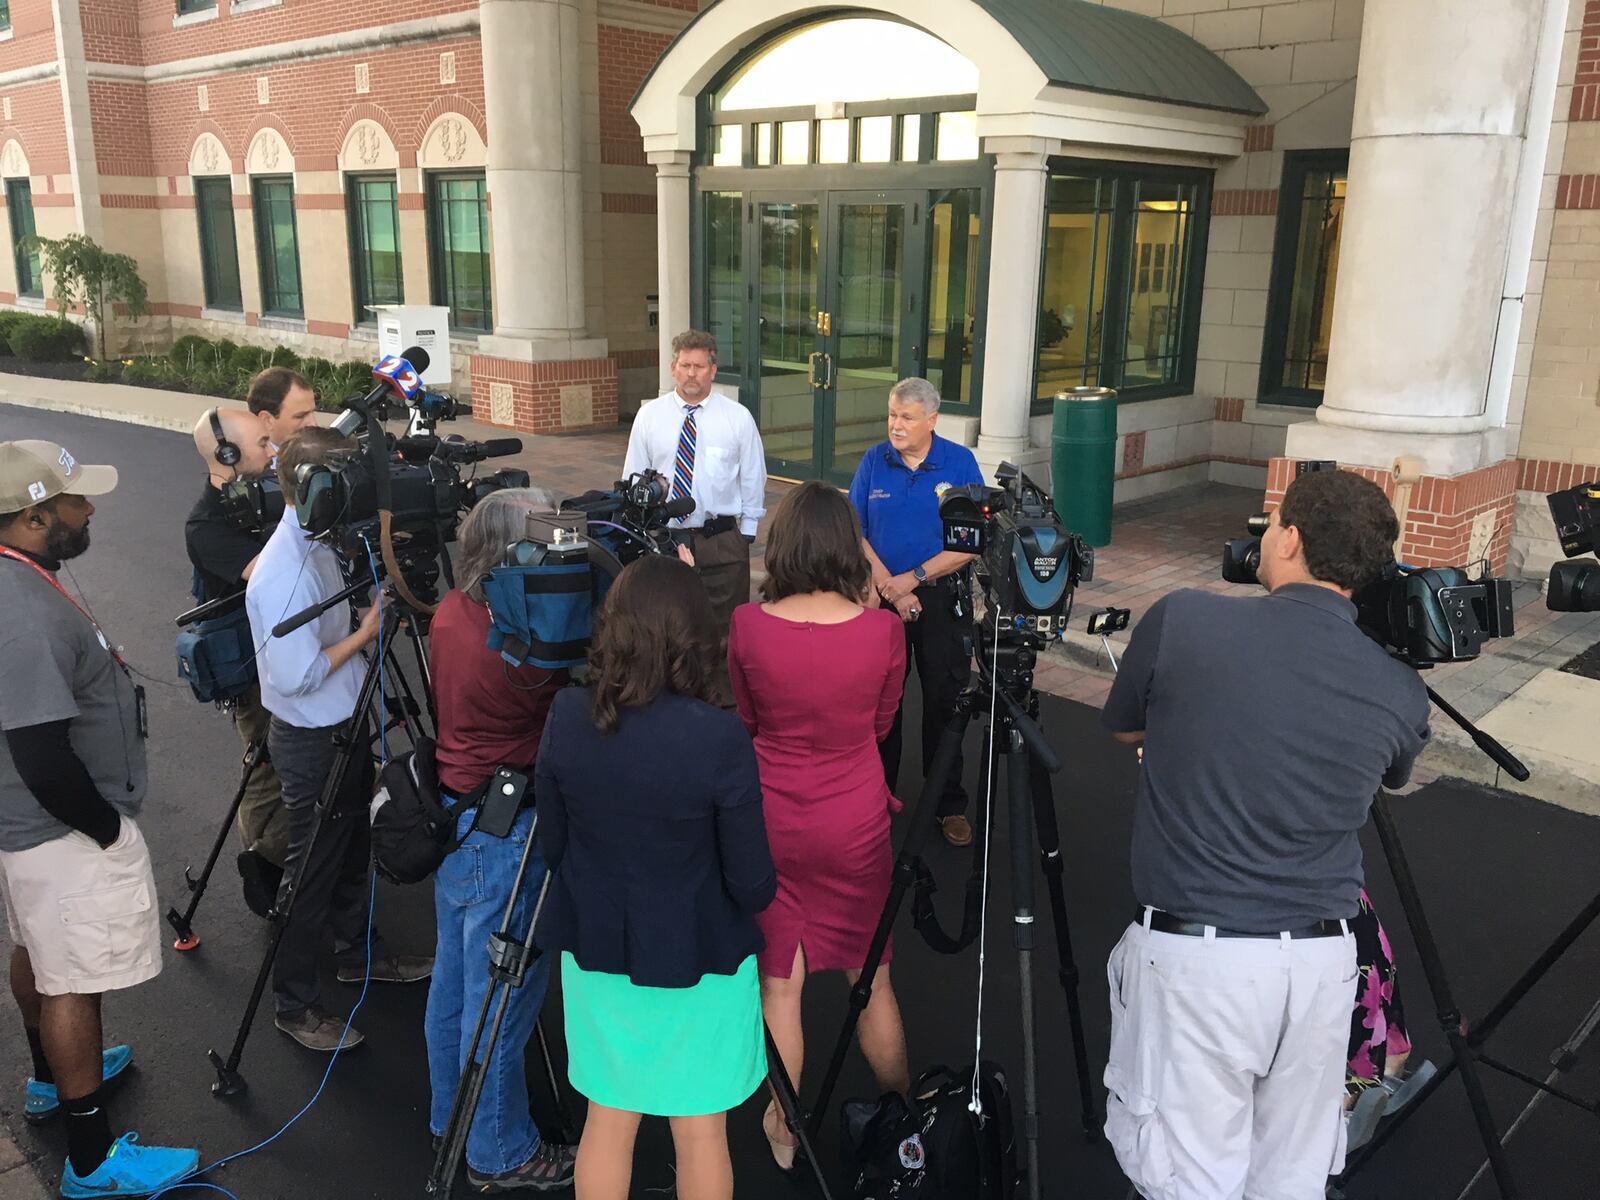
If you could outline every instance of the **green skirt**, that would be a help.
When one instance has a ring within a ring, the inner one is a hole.
[[[756,958],[748,957],[733,975],[708,974],[690,988],[660,988],[635,985],[626,976],[584,971],[567,951],[562,953],[561,979],[571,1085],[591,1101],[614,1109],[659,1116],[694,1116],[721,1113],[741,1105],[762,1083],[768,1073]]]

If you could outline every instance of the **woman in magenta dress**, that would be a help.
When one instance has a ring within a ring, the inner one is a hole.
[[[808,972],[842,969],[854,985],[889,890],[893,861],[890,837],[890,809],[897,806],[884,780],[877,747],[897,712],[905,675],[905,637],[896,613],[863,605],[871,581],[858,520],[846,497],[831,487],[812,481],[790,492],[779,505],[769,531],[762,602],[743,605],[733,615],[729,644],[730,673],[738,709],[754,740],[764,799],[764,813],[778,880],[777,898],[757,919],[767,945],[758,959],[764,1013],[790,1076],[799,1086],[802,1065],[801,992]],[[859,1041],[881,1090],[909,1089],[904,1030],[888,975],[888,951],[858,1029]],[[780,1169],[794,1170],[795,1146],[774,1104],[768,1106],[763,1125]]]

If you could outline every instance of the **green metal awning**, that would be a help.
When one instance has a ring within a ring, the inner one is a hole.
[[[1213,51],[1177,29],[1153,18],[1083,0],[968,0],[1004,27],[1054,85],[1198,108],[1259,116],[1269,109],[1253,88]],[[869,5],[817,13],[818,20],[829,16],[868,15],[876,11]],[[716,2],[700,10],[684,32],[718,6]],[[653,66],[630,103],[635,103],[656,70]]]
[[[1256,115],[1266,114],[1268,107],[1247,82],[1212,50],[1175,28],[1156,19],[1083,0],[971,0],[1007,29],[1053,83],[1066,87],[1203,108]]]

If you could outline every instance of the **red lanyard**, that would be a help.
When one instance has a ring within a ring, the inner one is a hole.
[[[116,649],[110,645],[103,632],[91,614],[70,594],[61,586],[53,574],[41,567],[31,559],[5,546],[0,545],[0,558],[7,558],[29,567],[42,578],[76,609],[80,612],[96,631],[98,638],[119,665],[126,669],[127,665]]]

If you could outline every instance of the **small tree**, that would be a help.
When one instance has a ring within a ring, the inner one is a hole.
[[[108,302],[125,304],[130,317],[137,318],[147,312],[147,288],[132,257],[107,251],[92,239],[81,234],[71,234],[58,239],[34,238],[45,271],[50,274],[61,321],[66,322],[68,310],[75,304],[82,304],[95,329],[97,357],[105,359],[107,348],[105,310]]]

